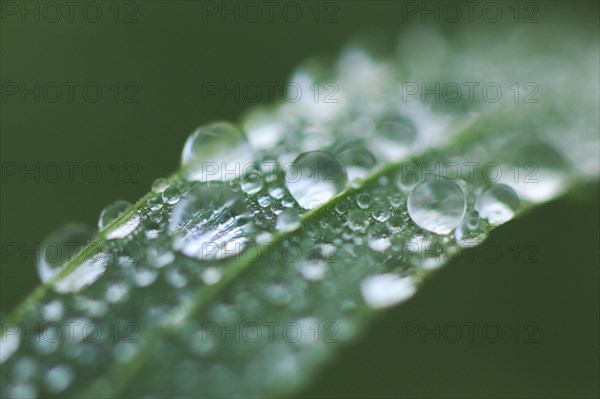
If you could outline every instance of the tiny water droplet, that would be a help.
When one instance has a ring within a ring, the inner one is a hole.
[[[94,231],[90,228],[81,224],[69,224],[58,230],[46,238],[40,249],[37,267],[38,274],[42,282],[46,282],[50,280],[59,273],[68,262],[74,258],[87,243],[93,239]]]
[[[288,232],[293,231],[299,228],[301,224],[300,217],[296,211],[292,209],[286,209],[278,216],[276,224],[276,229],[282,232]]]
[[[64,307],[62,303],[58,300],[54,300],[44,305],[43,310],[43,315],[45,320],[48,321],[53,322],[57,321],[61,319],[64,313]]]
[[[392,274],[379,274],[367,277],[361,283],[360,287],[361,293],[366,303],[371,307],[376,309],[389,307],[404,301],[415,295],[416,289],[413,280],[409,277],[402,277]]]
[[[265,208],[271,205],[272,203],[272,198],[269,196],[265,195],[258,198],[258,202],[261,207]]]
[[[263,181],[261,177],[258,173],[248,173],[241,179],[240,184],[241,190],[248,195],[252,195],[258,193],[263,187]]]
[[[477,211],[473,211],[467,214],[463,220],[455,230],[455,238],[457,243],[462,247],[467,248],[477,246],[487,238],[488,234],[487,222],[479,217],[479,213]]]
[[[336,212],[340,214],[345,214],[348,210],[349,207],[346,201],[342,200],[338,202],[335,207]]]
[[[464,192],[458,184],[450,180],[443,178],[437,178],[433,180],[423,180],[413,188],[408,197],[407,208],[410,216],[414,223],[425,230],[442,235],[450,233],[462,220],[466,211],[466,198]]]
[[[322,151],[312,151],[301,154],[296,158],[291,166],[286,169],[286,185],[290,193],[302,208],[307,209],[312,209],[324,203],[337,194],[343,191],[347,183],[347,173],[342,163],[330,154]]]
[[[162,194],[162,198],[165,203],[173,205],[177,203],[181,199],[181,195],[180,191],[176,188],[171,186],[164,190]]]
[[[206,182],[211,181],[225,181],[239,177],[244,167],[252,161],[253,151],[244,134],[238,127],[228,122],[220,121],[199,127],[192,132],[186,142],[182,154],[182,166],[186,169],[187,177],[191,180]]]
[[[372,198],[370,194],[364,193],[362,193],[357,196],[357,205],[362,209],[367,209],[371,206],[372,200]]]
[[[487,219],[491,226],[496,226],[502,224],[512,219],[518,210],[520,205],[519,199],[515,191],[509,186],[502,184],[494,184],[484,191],[476,200],[475,208],[479,213],[482,218]]]
[[[128,210],[132,205],[130,202],[123,200],[119,200],[110,204],[103,209],[100,214],[98,221],[98,229],[101,230]]]
[[[269,188],[269,193],[273,198],[277,199],[281,199],[284,197],[285,193],[284,189],[280,187],[273,187]]]
[[[373,218],[377,221],[383,223],[387,221],[390,217],[391,214],[388,206],[384,204],[376,204],[373,208],[371,213],[372,213]]]

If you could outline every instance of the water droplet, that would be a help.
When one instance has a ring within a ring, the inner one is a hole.
[[[162,194],[162,198],[165,203],[173,205],[177,203],[181,198],[181,194],[179,190],[177,188],[173,187],[168,187],[168,188],[164,190]]]
[[[163,178],[157,178],[152,184],[151,188],[153,192],[158,193],[162,193],[169,185],[167,179]]]
[[[59,273],[68,262],[74,258],[87,243],[92,240],[94,233],[92,229],[84,225],[78,224],[69,224],[47,237],[41,247],[37,268],[38,274],[42,282],[46,282],[50,280]]]
[[[79,292],[99,279],[104,273],[111,258],[109,253],[104,252],[94,254],[84,261],[63,278],[56,282],[54,289],[60,293],[74,293]]]
[[[109,232],[106,236],[106,240],[122,239],[128,236],[135,231],[140,224],[141,221],[140,216],[136,214],[131,217],[131,218],[115,228]]]
[[[382,237],[380,238],[373,238],[368,241],[368,246],[373,250],[378,252],[382,252],[390,248],[391,244],[390,238],[386,237]]]
[[[263,187],[263,180],[258,172],[250,172],[244,176],[241,180],[240,185],[242,191],[249,195],[257,194]]]
[[[507,185],[499,184],[495,184],[484,191],[476,200],[475,208],[479,213],[482,218],[487,219],[492,226],[496,226],[504,223],[512,219],[519,208],[520,204],[519,198],[513,189]]]
[[[388,206],[384,204],[377,204],[373,207],[372,212],[372,217],[377,221],[383,223],[387,221],[390,217],[391,215],[390,210]]]
[[[280,187],[273,187],[269,188],[269,193],[273,198],[277,199],[281,199],[284,197],[285,193],[284,189]]]
[[[540,202],[552,199],[564,190],[566,178],[567,163],[560,153],[553,147],[537,139],[529,138],[524,140],[520,137],[508,142],[506,152],[503,156],[505,160],[503,167],[499,169],[501,174],[499,182],[507,185],[514,189],[520,198],[535,202]],[[493,176],[489,176],[489,180],[496,182]]]
[[[354,231],[360,231],[364,229],[367,225],[367,215],[363,210],[359,209],[354,209],[349,212],[348,226]]]
[[[105,299],[110,303],[118,303],[126,300],[129,292],[129,286],[124,283],[114,283],[108,287],[105,293]]]
[[[265,208],[271,205],[272,203],[272,199],[270,196],[266,196],[266,195],[258,198],[258,202],[261,207]]]
[[[336,152],[336,158],[343,163],[347,171],[349,180],[364,179],[376,164],[375,158],[368,149],[358,144],[351,144],[344,147],[339,151]]]
[[[335,210],[340,214],[345,214],[348,210],[349,207],[346,201],[342,200],[335,205]]]
[[[362,193],[357,196],[357,205],[362,209],[367,209],[371,206],[372,200],[372,198],[370,194],[364,193]]]
[[[130,202],[123,200],[118,200],[113,203],[108,205],[101,211],[98,222],[98,226],[99,230],[101,230],[128,210],[132,205]]]
[[[169,284],[175,288],[183,288],[187,283],[187,279],[183,271],[177,268],[170,268],[165,274],[165,278]]]
[[[160,210],[163,206],[163,201],[161,197],[162,196],[153,196],[149,198],[147,202],[148,206],[151,211],[155,211]]]
[[[416,288],[413,281],[410,277],[402,277],[392,274],[380,274],[367,277],[361,283],[360,287],[361,293],[367,305],[373,308],[384,308],[392,306],[408,299],[416,293]]]
[[[6,331],[3,334],[0,341],[0,364],[4,363],[4,362],[10,358],[19,347],[21,342],[20,337],[21,333],[18,327],[16,330]]]
[[[383,155],[386,159],[391,160],[398,159],[408,152],[409,147],[415,140],[417,134],[414,124],[408,119],[401,116],[394,116],[383,120],[377,127],[374,134],[369,141],[369,145],[373,146],[373,151],[377,154]]]
[[[278,306],[282,306],[287,304],[291,301],[292,297],[290,292],[284,285],[280,284],[271,284],[267,289],[265,293],[267,300],[272,304]]]
[[[300,217],[296,211],[292,209],[286,209],[278,216],[276,224],[276,229],[283,232],[288,232],[293,231],[300,227],[301,223]]]
[[[182,165],[186,170],[188,179],[205,182],[210,181],[226,181],[239,177],[244,167],[253,160],[253,150],[242,131],[234,125],[228,122],[219,121],[200,127],[191,133],[184,146],[182,154]]]
[[[325,276],[327,270],[327,266],[325,262],[318,261],[320,262],[308,262],[302,263],[300,271],[304,279],[311,281],[315,281],[322,280]]]
[[[209,267],[202,272],[202,279],[204,283],[208,285],[212,285],[216,284],[221,280],[222,274],[221,270],[215,267]]]
[[[45,320],[48,321],[53,322],[57,321],[61,319],[64,313],[64,307],[62,303],[58,300],[54,300],[44,305],[43,310],[43,315]]]
[[[314,151],[301,154],[294,161],[292,165],[286,169],[286,185],[291,194],[301,207],[305,209],[312,209],[324,203],[340,192],[343,191],[347,183],[347,174],[343,165],[334,157],[328,153],[320,151]]]
[[[47,373],[45,377],[45,384],[48,390],[52,393],[56,394],[61,392],[67,388],[70,385],[74,378],[74,373],[69,366],[59,364],[51,368]]]
[[[216,184],[200,185],[192,191],[174,207],[169,219],[169,232],[174,235],[173,247],[186,255],[201,260],[222,259],[240,253],[249,241],[249,233],[254,229],[251,220],[251,214],[240,193],[234,191],[226,184],[222,183]]]
[[[487,223],[479,217],[479,213],[476,211],[472,211],[467,215],[456,229],[455,234],[456,242],[462,247],[467,248],[477,246],[487,238],[488,232]]]
[[[458,184],[444,178],[437,178],[433,180],[426,180],[422,181],[413,188],[409,195],[407,204],[408,212],[412,220],[420,227],[428,231],[438,234],[448,234],[460,223],[464,216],[466,211],[466,200],[464,192]]]
[[[134,278],[135,284],[140,287],[145,287],[149,286],[155,282],[157,276],[157,272],[153,270],[146,268],[140,268],[135,271]]]

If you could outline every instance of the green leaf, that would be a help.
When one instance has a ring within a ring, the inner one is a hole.
[[[526,42],[517,34],[491,49],[486,39],[475,35],[447,41],[435,31],[416,30],[401,37],[399,55],[380,60],[362,48],[348,47],[333,67],[310,62],[291,75],[307,94],[315,81],[339,89],[337,102],[315,102],[312,95],[268,109],[253,110],[241,123],[250,144],[231,125],[220,123],[200,129],[185,145],[182,168],[100,231],[95,239],[46,284],[41,286],[2,324],[2,396],[11,397],[30,392],[44,397],[233,396],[290,395],[308,383],[317,370],[347,343],[354,341],[383,309],[408,300],[431,274],[466,248],[481,243],[492,229],[535,205],[555,198],[571,187],[598,178],[598,97],[582,88],[597,79],[597,42],[572,46],[557,41],[551,53],[540,53],[535,40]],[[429,88],[437,82],[472,82],[475,76],[481,85],[493,82],[504,91],[497,103],[483,97],[456,100],[442,89],[443,100],[409,93],[425,82]],[[513,82],[529,94],[539,88],[539,102],[524,103]],[[234,170],[236,177],[226,182],[196,180],[219,177]],[[566,64],[553,56],[559,48],[562,58],[583,60]]]

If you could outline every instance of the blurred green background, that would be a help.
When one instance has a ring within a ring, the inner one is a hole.
[[[237,120],[253,104],[202,97],[202,82],[247,83],[278,82],[283,85],[296,64],[313,55],[335,55],[355,33],[374,29],[395,35],[408,26],[420,23],[420,16],[406,16],[406,2],[385,1],[297,2],[304,14],[297,23],[288,22],[276,10],[272,23],[266,14],[258,22],[236,21],[233,15],[223,24],[219,15],[206,15],[207,6],[225,7],[224,2],[176,1],[114,1],[79,2],[71,22],[67,14],[53,24],[54,11],[44,7],[45,2],[7,2],[2,2],[0,44],[2,93],[0,116],[2,174],[0,239],[2,243],[0,311],[7,313],[39,283],[35,269],[35,248],[50,232],[65,222],[78,221],[94,226],[101,208],[116,199],[136,200],[149,190],[152,181],[177,169],[183,141],[196,126],[215,119]],[[544,206],[494,232],[490,239],[503,249],[503,255],[497,263],[486,262],[475,249],[436,275],[413,300],[377,321],[363,340],[326,368],[305,396],[508,397],[597,397],[599,393],[599,325],[600,303],[598,186],[582,188],[569,197]],[[477,338],[474,343],[422,343],[415,339],[401,342],[402,323],[469,322],[499,322],[506,337],[494,345]],[[598,1],[546,2],[537,2],[536,22],[526,27],[532,31],[549,27],[559,35],[570,35],[574,25],[598,38]],[[505,14],[495,25],[478,17],[464,29],[478,26],[497,31],[498,40],[515,26],[510,2],[498,2]],[[514,323],[536,323],[538,343],[513,343],[510,328]],[[512,259],[512,247],[532,242],[539,247],[536,264]],[[97,102],[85,101],[82,91],[83,86],[100,86],[103,94]],[[31,88],[39,81],[41,100],[30,94],[21,99],[22,83]],[[81,12],[87,3],[97,4],[86,11],[91,20],[98,5],[102,13],[98,22],[87,22]],[[438,23],[430,16],[427,21],[450,34],[461,24]],[[53,104],[53,81],[64,89],[60,99]],[[54,183],[43,176],[54,176],[54,165],[60,165],[61,176]],[[67,82],[75,82],[73,102],[68,98]],[[20,16],[23,6],[34,10],[32,15]],[[65,163],[73,164],[72,180]],[[20,169],[36,170],[21,177]],[[102,174],[95,182],[93,178],[98,167]],[[233,2],[226,7],[241,7],[242,2]],[[19,94],[9,94],[16,83]],[[425,2],[409,2],[423,8]]]

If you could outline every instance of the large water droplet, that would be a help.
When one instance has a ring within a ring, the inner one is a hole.
[[[103,209],[100,214],[98,221],[98,229],[101,230],[128,210],[132,205],[130,202],[123,200],[119,200],[110,204]]]
[[[337,159],[327,152],[319,151],[313,151],[299,155],[292,164],[286,170],[286,185],[291,194],[301,207],[305,209],[312,209],[324,203],[340,192],[344,190],[347,182],[347,174],[345,168]]]
[[[475,207],[481,217],[487,219],[491,225],[496,226],[504,223],[512,219],[519,208],[520,204],[519,198],[513,189],[507,185],[499,184],[495,184],[484,191],[477,199]]]
[[[336,158],[340,160],[345,165],[348,175],[348,180],[362,179],[366,177],[376,164],[376,159],[367,148],[359,144],[352,144],[345,146],[336,152]]]
[[[443,178],[437,178],[432,180],[424,180],[417,184],[412,190],[409,195],[407,204],[408,212],[412,220],[420,227],[428,231],[438,234],[448,234],[460,223],[464,216],[466,211],[466,200],[465,195],[461,187],[456,183],[450,180]]]
[[[414,283],[410,277],[402,277],[392,274],[380,274],[367,277],[361,283],[360,287],[361,293],[367,305],[373,308],[386,308],[407,300],[415,294],[416,290]]]
[[[239,128],[228,122],[219,121],[200,127],[191,133],[184,146],[182,154],[182,164],[189,179],[206,182],[211,181],[224,181],[233,179],[238,177],[244,172],[244,168],[252,162],[253,151],[244,134]]]
[[[191,257],[203,260],[222,259],[240,253],[249,241],[249,234],[253,229],[250,219],[251,215],[239,192],[234,192],[227,184],[216,184],[200,185],[194,189],[174,207],[169,220],[169,232],[174,235],[174,248]]]
[[[90,228],[84,225],[78,224],[70,224],[65,226],[49,236],[44,242],[41,247],[37,266],[38,274],[42,282],[47,282],[59,273],[66,264],[77,255],[87,242],[91,241],[94,235],[94,231]]]
[[[103,275],[110,260],[110,254],[106,252],[99,253],[96,253],[80,264],[63,278],[56,282],[54,289],[60,293],[74,293],[79,292],[96,281]]]

